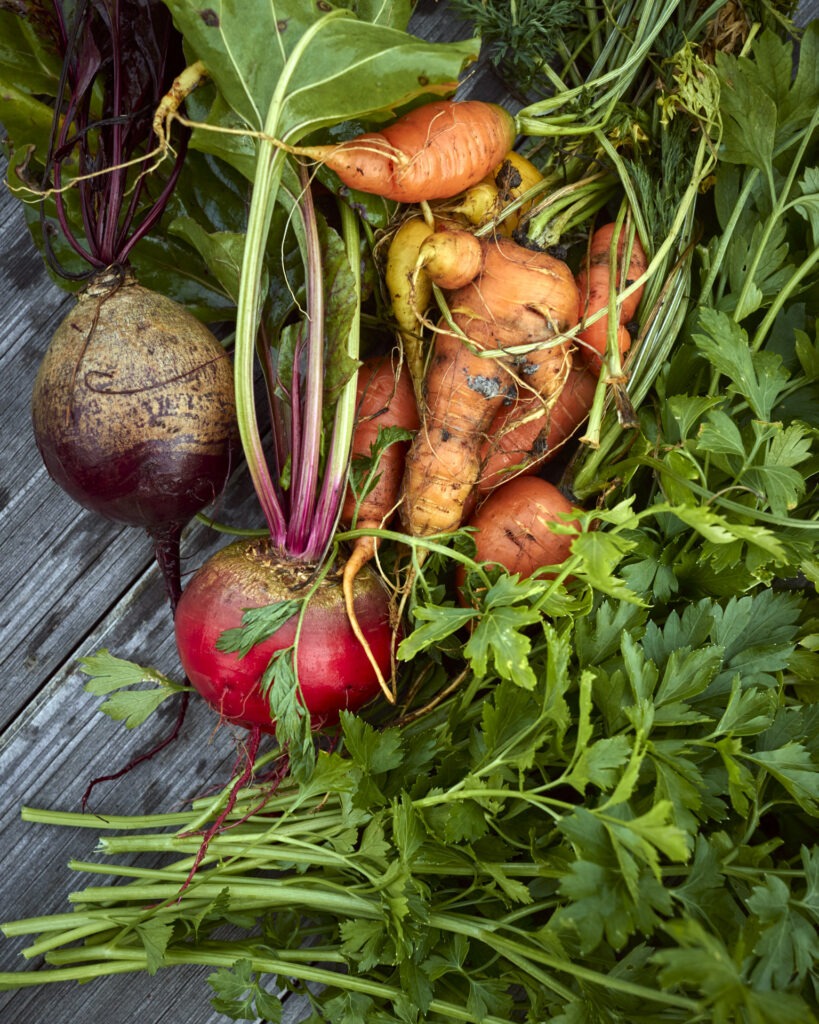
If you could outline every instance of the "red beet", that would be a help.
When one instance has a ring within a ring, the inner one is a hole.
[[[223,631],[240,627],[244,610],[304,596],[312,581],[313,567],[280,557],[268,539],[244,539],[231,544],[209,559],[192,578],[179,601],[175,615],[175,633],[180,659],[190,682],[223,719],[241,726],[275,732],[267,697],[261,693],[259,682],[273,654],[292,645],[296,630],[296,616],[289,620],[274,635],[253,647],[246,656],[219,650],[217,644]],[[298,643],[296,667],[302,699],[315,729],[335,723],[341,709],[357,710],[380,692],[379,681],[366,653],[349,625],[342,593],[340,573],[330,572],[309,600]],[[388,595],[374,572],[363,571],[356,581],[356,611],[365,637],[383,674],[389,677],[393,640]]]

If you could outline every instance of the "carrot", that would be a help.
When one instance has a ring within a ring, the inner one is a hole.
[[[421,400],[425,358],[422,322],[432,302],[432,282],[443,288],[453,287],[440,282],[457,280],[446,276],[447,260],[444,255],[450,245],[447,239],[441,247],[441,238],[451,230],[460,235],[456,222],[444,217],[436,217],[431,224],[419,215],[404,218],[392,233],[384,268],[384,280],[407,367],[412,379],[418,401]],[[473,267],[482,256],[478,240],[470,236],[467,246],[471,243],[478,250],[472,254]],[[437,239],[422,255],[421,249],[429,239]],[[471,273],[463,283],[471,281],[475,273]],[[431,258],[431,269],[426,265]]]
[[[387,253],[384,276],[392,312],[396,322],[410,376],[419,399],[423,373],[424,357],[420,321],[432,301],[432,283],[423,268],[417,269],[418,256],[422,243],[435,230],[421,216],[413,216],[404,220],[392,235]]]
[[[552,484],[538,477],[519,477],[508,481],[494,491],[472,516],[466,525],[473,527],[476,546],[476,561],[498,564],[510,573],[517,573],[524,579],[545,567],[559,567],[569,555],[575,533],[553,532],[550,524],[577,526],[577,521],[569,518],[573,510],[571,502]],[[465,574],[461,566],[455,577],[458,589],[462,590]],[[555,572],[548,572],[541,575],[553,577]]]
[[[498,189],[492,174],[488,177],[466,190],[451,211],[463,217],[471,224],[477,228],[482,226],[490,221],[495,217],[498,207]]]
[[[564,385],[550,409],[537,394],[521,393],[502,406],[491,424],[481,449],[481,472],[476,487],[478,500],[512,477],[532,474],[544,464],[554,458],[588,416],[597,386],[597,374],[582,362],[572,365]]]
[[[544,179],[536,165],[512,149],[506,155],[502,163],[491,172],[485,179],[466,191],[452,212],[460,214],[478,228],[494,220],[512,203]],[[511,237],[520,223],[522,217],[531,205],[530,201],[498,221],[496,228],[499,233]]]
[[[526,250],[506,237],[485,242],[484,269],[474,281],[448,296],[453,328],[442,325],[436,336],[426,377],[422,429],[417,434],[407,457],[401,502],[401,518],[405,529],[413,536],[425,536],[458,528],[466,501],[480,474],[480,446],[499,407],[520,381],[548,403],[562,386],[568,369],[568,343],[559,338],[577,319],[578,292],[568,266],[544,252]]]
[[[416,265],[416,272],[423,271],[431,282],[446,290],[453,290],[464,286],[473,280],[481,271],[484,258],[484,248],[479,239],[469,231],[458,229],[441,229],[429,234],[421,244]]]
[[[495,397],[502,397],[508,375],[495,361],[476,356],[458,336],[442,325],[435,338],[425,381],[425,399],[428,404],[424,422],[407,455],[400,511],[402,524],[410,535],[425,536],[454,529],[459,525],[463,509],[480,471],[477,440],[490,425],[497,403]]]
[[[400,365],[397,369],[388,355],[366,360],[359,371],[357,383],[357,421],[352,438],[351,459],[371,458],[382,430],[393,426],[415,431],[419,425],[418,411],[409,375]],[[351,483],[348,487],[341,513],[341,523],[345,528],[376,529],[386,526],[395,512],[401,485],[407,441],[394,441],[379,450],[375,479],[365,494],[357,495]],[[369,646],[359,631],[353,596],[354,584],[359,572],[375,556],[379,538],[365,534],[355,540],[342,572],[342,588],[349,622],[365,649]],[[392,695],[385,685],[379,668],[374,664],[386,695],[392,700]]]
[[[337,145],[302,147],[296,151],[326,164],[349,187],[407,204],[452,197],[480,181],[508,153],[515,136],[515,121],[511,114],[498,105],[475,100],[461,101],[442,100],[428,103],[412,110],[379,132],[366,133]]]
[[[611,262],[615,224],[610,222],[595,231],[590,241],[588,257],[577,276],[580,300],[579,318],[582,324],[609,307],[611,286]],[[642,296],[641,286],[622,299],[618,298],[621,292],[644,274],[647,265],[646,256],[638,238],[634,238],[627,264],[624,258],[626,232],[622,229],[617,240],[615,290],[617,294],[618,317],[617,340],[621,356],[631,346],[631,336],[626,326],[633,318]],[[604,313],[579,332],[578,339],[581,354],[588,364],[599,371],[606,351],[608,328],[608,312]]]

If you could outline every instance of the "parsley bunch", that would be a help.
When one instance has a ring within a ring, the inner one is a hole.
[[[815,1021],[819,853],[812,838],[819,809],[819,714],[799,694],[798,653],[808,605],[800,595],[767,590],[723,601],[704,597],[660,618],[644,602],[601,599],[583,616],[531,624],[532,584],[503,578],[487,597],[488,608],[501,609],[491,643],[471,650],[473,671],[465,686],[427,716],[378,729],[352,714],[342,717],[343,752],[320,753],[312,775],[298,787],[286,782],[273,797],[261,785],[245,792],[189,889],[178,891],[200,842],[195,833],[220,802],[209,799],[185,814],[110,820],[108,828],[132,833],[101,838],[101,850],[111,857],[148,849],[172,855],[166,867],[131,869],[128,863],[93,868],[120,877],[120,886],[88,887],[77,895],[70,931],[46,930],[27,952],[42,952],[59,976],[82,979],[104,967],[152,970],[185,962],[212,965],[215,1008],[235,1019],[278,1012],[272,990],[298,990],[313,1006],[309,1021],[595,1021]],[[531,677],[506,678],[524,633]],[[7,935],[43,929],[43,919],[4,925]],[[230,940],[220,929],[229,922],[240,926],[241,938]],[[82,947],[68,944],[82,932]]]

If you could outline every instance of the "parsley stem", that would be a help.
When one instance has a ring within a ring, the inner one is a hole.
[[[794,290],[819,261],[819,247],[813,249],[809,256],[801,265],[788,281],[778,292],[776,297],[755,332],[751,345],[752,351],[757,351],[765,342],[767,335],[784,304],[789,300]]]
[[[119,949],[114,946],[106,945],[64,951],[57,959],[68,962],[74,957],[97,958],[100,962],[50,969],[24,974],[0,974],[0,990],[11,982],[16,988],[50,982],[83,981],[106,975],[145,971],[148,965],[146,952],[139,948]],[[291,956],[275,957],[248,948],[244,954],[250,962],[252,971],[261,974],[280,975],[302,981],[357,992],[393,1002],[400,999],[403,991],[394,986],[362,975],[352,975],[296,962]],[[163,959],[163,966],[196,965],[230,969],[235,965],[236,953],[234,946],[215,943],[202,943],[196,947],[188,949],[169,948]],[[468,1008],[439,999],[432,999],[429,1005],[428,1012],[471,1024],[477,1019]],[[515,1024],[509,1019],[491,1015],[481,1015],[481,1024]]]
[[[524,970],[537,980],[552,987],[556,984],[552,977],[539,970],[528,961],[533,960],[538,964],[570,975],[575,978],[612,990],[670,1006],[674,1006],[693,1012],[699,1011],[699,1005],[693,1000],[643,986],[584,967],[571,960],[559,958],[530,943],[525,945],[499,933],[499,926],[474,921],[457,915],[431,913],[429,920],[431,926],[466,935],[484,942],[510,960],[519,959]]]
[[[369,919],[377,919],[382,911],[371,900],[355,895],[341,885],[330,887],[330,883],[302,885],[299,880],[279,879],[275,885],[265,878],[230,877],[232,897],[231,908],[253,909],[298,906],[308,909],[345,916],[357,916]],[[179,887],[174,884],[144,884],[124,886],[117,890],[120,900],[139,904],[134,910],[142,911],[144,904],[160,904],[166,900],[176,901]],[[68,894],[69,903],[108,904],[111,900],[111,890],[109,886],[89,887]],[[213,901],[225,890],[221,879],[211,880],[209,875],[205,875],[196,887],[195,896],[197,900]]]
[[[456,786],[443,793],[431,795],[415,801],[415,807],[429,807],[447,803],[454,798],[461,800],[473,799],[477,801],[490,798],[506,800],[520,800],[538,807],[557,821],[563,816],[552,807],[568,811],[573,811],[576,805],[553,798],[545,798],[537,796],[529,791],[505,789],[471,789],[460,788]]]
[[[185,826],[190,820],[190,811],[177,812],[140,816],[112,815],[94,813],[61,811],[23,806],[21,810],[21,817],[23,821],[76,828],[109,829],[141,829],[168,826]]]
[[[737,226],[760,173],[758,169],[753,168],[748,175],[729,219],[719,238],[719,244],[700,290],[700,304],[708,306],[715,280],[722,269],[726,254]]]

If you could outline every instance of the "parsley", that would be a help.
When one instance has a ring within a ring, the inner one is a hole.
[[[98,709],[116,721],[123,721],[126,728],[134,728],[142,724],[166,699],[189,688],[173,681],[155,669],[143,667],[113,655],[107,649],[102,649],[91,655],[81,658],[79,663],[84,673],[90,677],[84,689],[95,696],[109,695]],[[152,683],[150,688],[131,688],[143,683]]]

